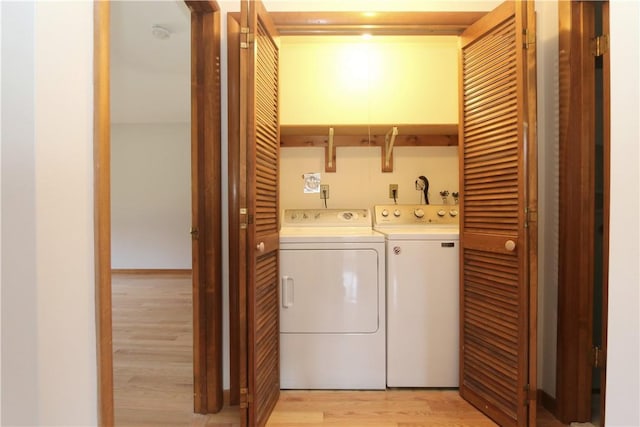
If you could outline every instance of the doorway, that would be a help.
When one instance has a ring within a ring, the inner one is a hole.
[[[153,424],[163,409],[174,407],[175,421],[189,419],[193,409],[193,338],[192,333],[191,240],[187,231],[191,224],[190,32],[191,22],[189,8],[183,2],[112,2],[111,7],[111,180],[112,314],[114,378],[114,409],[116,425]]]
[[[193,324],[193,344],[194,412],[204,413],[217,411],[222,407],[221,282],[220,218],[220,169],[220,118],[219,77],[219,7],[214,0],[186,2],[190,11],[191,65],[191,130],[191,244]],[[99,411],[100,425],[114,425],[113,388],[111,270],[111,208],[110,81],[110,2],[97,2],[95,6],[95,107],[95,208],[96,281]]]
[[[524,392],[523,399],[517,401],[521,402],[532,400],[535,402],[535,393],[532,392],[535,390],[528,391],[527,387],[530,385],[528,383],[526,387],[519,387],[521,386],[514,387],[514,391],[516,388],[518,393],[525,391]],[[535,320],[533,320],[531,327],[532,329],[530,333],[524,340],[532,340],[528,343],[525,343],[525,346],[533,342],[533,344],[531,348],[535,348]],[[230,209],[232,217],[235,216],[246,215],[250,218],[252,218],[252,212],[246,212],[242,213],[242,205],[240,205],[238,209]],[[322,21],[325,25],[327,21],[323,19],[318,19],[318,16],[310,17],[311,16],[303,17],[300,16],[304,14],[298,14],[297,18],[301,21],[305,21],[312,22],[312,19],[317,21]],[[530,368],[535,365],[535,355],[529,360],[525,359],[525,362],[519,362],[520,367],[524,366]],[[237,145],[241,145],[245,142],[243,138],[237,137],[236,141],[232,141],[233,136],[230,132],[230,141],[229,143],[230,147]],[[230,105],[230,111],[233,113],[241,102],[236,101],[232,96],[229,103]],[[531,215],[527,220],[534,224],[534,229],[535,227],[536,217],[537,211],[534,209],[529,210]],[[521,183],[522,186],[527,188],[526,192],[527,191],[531,191],[532,194],[535,193],[535,183],[530,187],[525,187],[532,184],[529,181],[528,183]],[[521,235],[522,241],[519,242],[524,246],[521,246],[525,249],[519,249],[518,252],[524,253],[528,247],[526,243],[526,237],[522,236]],[[229,93],[235,96],[240,92],[234,87],[232,82],[230,82],[230,88]],[[242,312],[242,307],[231,307],[231,313]],[[535,313],[535,296],[534,296],[531,304],[531,313]],[[230,114],[230,122],[229,129],[236,129],[237,122],[232,124],[231,120],[232,114]],[[527,325],[521,325],[516,328],[520,331],[527,331]],[[533,374],[531,378],[531,387],[535,388],[535,374]],[[525,42],[519,41],[518,46],[526,45],[531,41],[528,38]],[[525,295],[520,299],[523,301],[529,301],[530,295]],[[230,230],[230,235],[233,236],[237,235],[237,230]],[[251,403],[251,398],[256,398],[251,394],[251,390],[249,390],[249,394],[250,398],[247,402]],[[232,194],[234,193],[239,189],[235,188],[230,188],[230,193]],[[520,418],[524,414],[519,412],[518,416],[520,422],[526,422]],[[232,264],[230,268],[233,272],[238,266]],[[249,35],[246,41],[251,40],[251,31],[249,28]],[[322,32],[322,26],[318,26],[315,30]],[[252,251],[253,249],[249,244],[246,251]],[[239,170],[239,167],[234,168],[230,166],[229,170]],[[535,144],[531,143],[532,150],[536,151],[535,150]],[[264,402],[256,402],[256,405],[262,405]],[[532,249],[535,250],[535,243],[532,243]],[[237,25],[238,30],[244,26],[241,25]],[[242,221],[238,219],[237,223],[242,225]],[[230,81],[234,73],[230,72]],[[232,40],[233,35],[229,35],[229,40]],[[510,9],[506,7],[502,10],[508,11]],[[245,42],[244,45],[250,45],[250,43]],[[522,377],[518,377],[518,381],[522,380]],[[535,413],[531,419],[535,420]],[[519,36],[523,34],[522,32],[518,32]],[[239,257],[240,263],[243,257]],[[229,56],[231,59],[232,55],[230,52]],[[249,284],[248,286],[249,288],[253,285]],[[238,288],[242,289],[242,284]],[[230,292],[234,292],[233,287]],[[514,244],[511,250],[515,248]],[[254,255],[250,254],[248,258]],[[533,288],[535,291],[535,282]],[[531,51],[535,50],[530,47]],[[534,141],[533,137],[530,141]],[[249,73],[253,72],[250,69]],[[245,73],[242,73],[243,78]],[[230,68],[232,66],[230,61]],[[242,38],[239,40],[244,41]],[[505,12],[505,15],[509,14]],[[242,43],[238,43],[239,46]],[[247,146],[251,146],[248,143]],[[232,334],[235,332],[232,330]],[[234,331],[237,333],[240,331]],[[243,385],[239,386],[243,388]],[[528,106],[530,109],[531,105]],[[317,15],[316,13],[312,15]],[[520,25],[522,22],[520,20]],[[245,28],[245,33],[247,32]],[[230,219],[230,224],[232,221]],[[535,239],[532,240],[535,242]],[[234,356],[231,357],[234,359]],[[520,124],[523,122],[519,122]],[[532,129],[534,128],[532,125]],[[232,348],[232,352],[234,351]],[[238,22],[238,20],[235,21]],[[231,25],[228,26],[231,27]],[[240,33],[240,31],[237,32]],[[242,130],[239,131],[242,132]],[[523,134],[519,133],[521,135]],[[535,267],[535,261],[534,264]],[[519,317],[522,318],[522,316]],[[536,351],[532,350],[534,352]]]

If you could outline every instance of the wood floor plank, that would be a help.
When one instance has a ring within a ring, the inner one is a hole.
[[[114,395],[116,427],[167,427],[171,426],[212,427],[240,427],[239,407],[225,407],[218,415],[193,415],[193,379],[191,277],[187,274],[134,275],[128,274],[114,274],[112,282],[113,296]],[[272,427],[487,427],[496,425],[461,398],[456,390],[421,390],[391,389],[384,391],[283,391],[267,426]],[[563,426],[546,411],[540,410],[538,427],[559,427]]]
[[[240,427],[239,408],[226,406],[219,414],[209,415],[193,414],[193,367],[191,277],[189,273],[164,274],[155,275],[114,274],[112,280],[113,316],[114,383],[115,422],[118,427],[157,427],[181,426]]]

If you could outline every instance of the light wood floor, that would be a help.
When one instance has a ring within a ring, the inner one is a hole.
[[[219,415],[193,415],[191,284],[189,275],[157,275],[113,274],[113,326],[115,409],[116,426],[190,426],[235,427],[240,425],[238,407],[226,407]],[[308,427],[323,426],[344,427],[399,427],[442,426],[479,427],[496,425],[460,397],[456,391],[406,390],[383,391],[284,391],[268,423],[269,427]],[[538,427],[564,426],[544,411],[539,411]]]

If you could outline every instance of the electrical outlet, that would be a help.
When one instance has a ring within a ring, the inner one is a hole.
[[[389,198],[394,198],[394,191],[395,193],[395,199],[399,198],[398,197],[398,184],[389,184]]]
[[[320,198],[324,200],[325,199],[329,199],[329,185],[320,185]]]

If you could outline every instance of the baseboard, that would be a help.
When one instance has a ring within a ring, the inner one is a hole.
[[[190,275],[193,271],[190,269],[111,269],[112,274],[141,275]]]
[[[556,417],[557,411],[557,407],[556,398],[551,396],[540,388],[537,392],[538,394],[537,398],[538,400],[538,404],[545,408],[545,409]]]

